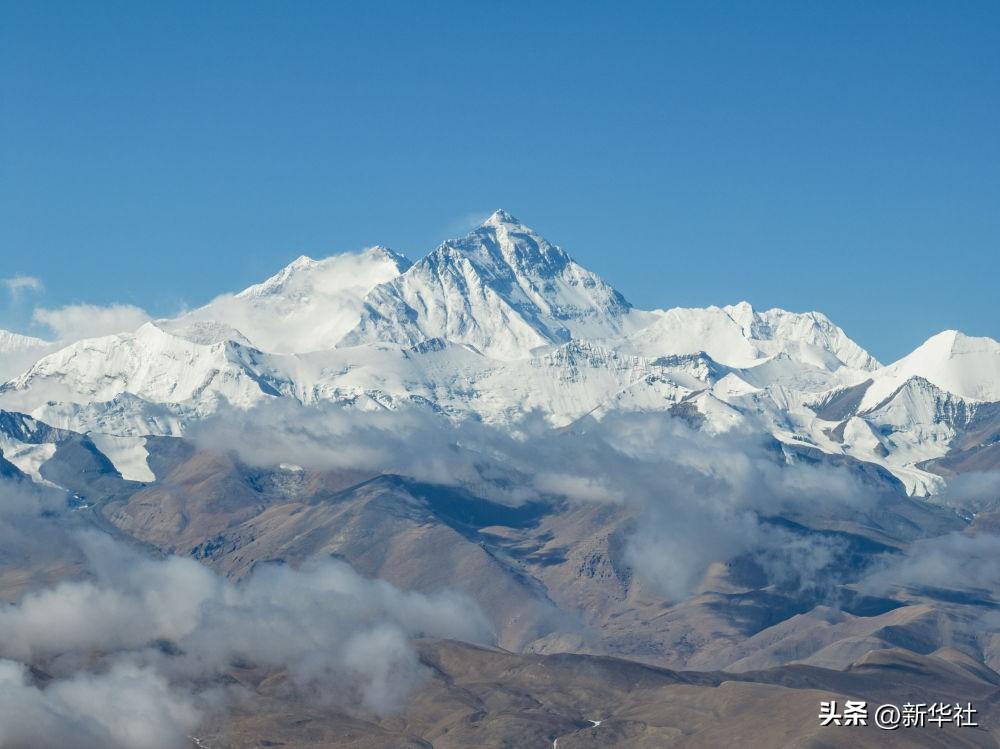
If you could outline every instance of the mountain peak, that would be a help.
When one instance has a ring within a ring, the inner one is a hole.
[[[957,330],[949,329],[932,336],[901,361],[907,360],[914,362],[924,363],[947,360],[957,356],[978,355],[996,356],[1000,355],[1000,343],[989,337],[979,337],[969,336]]]
[[[969,336],[958,330],[951,329],[940,332],[926,340],[916,351],[925,351],[947,356],[986,352],[1000,350],[1000,343],[989,337],[981,337]]]
[[[992,402],[1000,400],[1000,343],[988,337],[972,337],[955,330],[946,330],[931,337],[908,355],[883,369],[865,397],[862,406],[871,407],[893,391],[905,380],[915,377],[922,377],[942,390],[967,399]]]
[[[444,338],[453,342],[471,345],[488,356],[506,360],[527,357],[533,348],[577,338],[603,338],[622,333],[632,306],[601,278],[577,264],[565,252],[503,210],[498,210],[482,225],[464,237],[446,241],[408,271],[373,290],[366,299],[367,310],[357,328],[345,339],[345,346],[378,341],[410,346],[431,338]]]
[[[31,365],[46,352],[52,348],[52,344],[41,339],[0,329],[0,382],[18,374]]]
[[[759,316],[757,312],[750,303],[744,300],[732,305],[728,305],[722,308],[727,315],[749,335],[751,330],[755,327],[755,323],[759,323]]]
[[[373,245],[361,251],[358,256],[380,260],[385,260],[396,263],[403,270],[408,269],[412,263],[406,256],[383,245]]]
[[[826,317],[812,312],[796,313],[776,308],[764,311],[755,310],[747,301],[730,306],[701,308],[676,308],[657,312],[653,322],[623,344],[622,350],[653,357],[668,354],[683,354],[704,350],[722,364],[735,367],[751,367],[783,352],[796,362],[832,372],[846,366],[851,369],[873,371],[879,367],[879,363]]]
[[[412,265],[403,255],[382,246],[374,246],[358,252],[337,254],[321,259],[300,256],[269,278],[234,295],[222,295],[203,307],[188,313],[181,322],[185,326],[193,322],[210,321],[223,323],[241,333],[259,349],[275,353],[307,352],[332,348],[359,321],[364,296],[373,288],[396,277]],[[196,336],[200,341],[208,329],[198,329]]]
[[[482,226],[515,225],[521,225],[520,221],[504,209],[500,208],[493,212],[482,225]]]
[[[559,274],[574,262],[563,250],[501,209],[495,212],[487,221],[464,237],[446,240],[422,262],[436,263],[468,260],[484,277],[495,279],[506,279],[505,284],[516,284],[526,276],[538,275],[547,278]]]
[[[397,275],[411,266],[410,261],[401,254],[383,246],[376,245],[358,252],[337,254],[317,260],[305,255],[300,256],[269,278],[238,293],[238,297],[250,298],[268,295],[291,295],[299,297],[304,293],[313,294],[317,292],[335,292],[358,285],[366,286],[365,292],[377,283]],[[364,280],[367,275],[375,275],[379,280],[371,283]]]

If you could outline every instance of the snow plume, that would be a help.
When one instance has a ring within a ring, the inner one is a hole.
[[[377,285],[391,280],[411,265],[404,257],[382,247],[374,247],[355,253],[345,253],[319,260],[302,256],[270,278],[237,294],[225,294],[215,298],[207,305],[189,312],[173,321],[183,326],[200,323],[225,323],[265,352],[282,353],[323,350],[333,347],[358,323],[366,294]]]
[[[61,533],[61,543],[75,543],[84,574],[23,595],[16,603],[0,608],[0,746],[135,747],[153,749],[186,746],[186,739],[206,714],[253,695],[239,683],[239,674],[247,669],[282,674],[287,691],[346,710],[382,714],[394,711],[425,674],[408,640],[422,636],[488,641],[492,637],[485,619],[472,602],[448,592],[429,595],[403,592],[384,582],[362,578],[344,563],[322,558],[296,570],[279,564],[263,564],[239,585],[230,583],[193,560],[174,556],[154,559],[107,536],[79,529]],[[51,517],[31,526],[32,542],[42,550],[58,532]],[[3,519],[32,514],[30,497],[19,507],[4,506]],[[3,493],[16,497],[20,489],[6,484]]]
[[[625,548],[629,563],[673,600],[688,595],[712,563],[750,552],[784,549],[767,557],[776,575],[789,552],[787,535],[761,525],[761,519],[773,515],[838,514],[847,519],[875,505],[881,492],[846,467],[792,459],[759,434],[734,430],[719,436],[703,433],[666,414],[619,414],[574,432],[554,432],[539,415],[527,415],[514,434],[474,421],[454,423],[421,409],[365,412],[339,406],[304,407],[277,400],[246,411],[225,411],[194,427],[189,435],[206,450],[228,445],[244,460],[259,467],[291,462],[313,470],[349,468],[408,476],[419,481],[463,487],[476,495],[512,504],[545,498],[584,502],[609,502],[624,506],[635,520]],[[787,575],[794,576],[794,565],[789,561]]]
[[[101,306],[90,304],[80,304],[56,308],[35,308],[33,315],[35,321],[48,327],[54,332],[56,339],[63,343],[70,343],[82,339],[133,331],[149,320],[149,315],[139,307],[125,304],[115,304],[107,306]]]

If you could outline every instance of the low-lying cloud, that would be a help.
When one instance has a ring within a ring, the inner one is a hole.
[[[995,511],[1000,509],[1000,471],[976,471],[957,475],[949,478],[947,484],[938,501],[960,508],[978,512],[989,510]]]
[[[470,600],[448,591],[430,595],[402,591],[383,581],[364,579],[343,562],[320,558],[295,569],[282,564],[261,564],[239,584],[227,581],[192,559],[170,556],[155,559],[96,531],[57,530],[52,516],[27,526],[40,549],[62,533],[62,543],[76,546],[70,554],[83,574],[23,595],[17,603],[0,608],[0,746],[57,746],[159,749],[181,746],[206,714],[252,692],[221,677],[247,669],[283,674],[287,690],[294,695],[350,711],[383,714],[394,711],[426,675],[408,641],[415,637],[449,637],[490,643],[492,634],[484,616]],[[4,504],[3,521],[38,516],[37,497],[28,496],[18,506]],[[21,487],[4,484],[4,496],[21,496]]]
[[[889,593],[898,588],[961,590],[975,592],[1000,590],[1000,537],[991,533],[976,533],[953,532],[944,535],[917,540],[910,545],[906,553],[884,558],[864,579],[865,590],[878,593]]]
[[[207,450],[226,445],[251,465],[297,464],[312,470],[351,469],[400,474],[426,482],[463,487],[480,496],[512,504],[544,497],[619,504],[635,515],[635,530],[626,541],[628,562],[673,601],[690,594],[713,561],[729,559],[749,551],[787,545],[781,535],[760,525],[762,517],[784,514],[852,518],[873,507],[892,487],[874,485],[847,467],[797,458],[758,433],[732,431],[722,435],[707,435],[666,414],[617,414],[573,432],[554,432],[540,414],[527,414],[514,434],[476,421],[451,422],[437,414],[416,408],[368,412],[331,404],[300,405],[288,399],[278,399],[247,410],[226,409],[192,427],[189,436]],[[267,439],[260,439],[262,425],[266,425]],[[781,554],[769,556],[775,566]]]
[[[0,747],[73,747],[77,749],[101,749],[130,747],[134,749],[172,749],[185,745],[187,736],[198,724],[201,714],[190,695],[178,690],[153,669],[140,667],[127,663],[118,663],[99,673],[80,672],[42,687],[24,664],[0,658]]]

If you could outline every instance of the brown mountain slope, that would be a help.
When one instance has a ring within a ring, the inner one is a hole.
[[[203,728],[198,740],[213,749],[240,749],[260,746],[352,748],[429,747],[448,749],[471,747],[564,748],[658,747],[715,748],[737,743],[749,749],[790,747],[997,747],[997,674],[966,663],[952,652],[921,656],[897,650],[883,651],[841,672],[809,667],[788,667],[741,675],[668,671],[617,659],[576,655],[528,656],[447,641],[423,641],[416,643],[429,677],[400,714],[386,718],[347,716],[300,703],[293,706],[273,696],[278,683],[266,682],[257,690],[260,701],[252,707]],[[978,709],[979,728],[947,726],[884,731],[875,727],[820,727],[818,717],[820,700],[863,699],[875,704],[905,702],[916,697],[922,701],[971,700]]]

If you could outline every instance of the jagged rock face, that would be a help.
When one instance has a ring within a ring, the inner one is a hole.
[[[620,293],[572,260],[569,256],[505,212],[497,210],[484,225],[463,239],[447,241],[401,276],[372,290],[365,300],[365,309],[357,328],[345,338],[344,346],[381,341],[406,345],[437,337],[472,346],[485,355],[500,359],[522,359],[536,347],[577,338],[600,338],[620,335],[627,327],[631,306]]]

